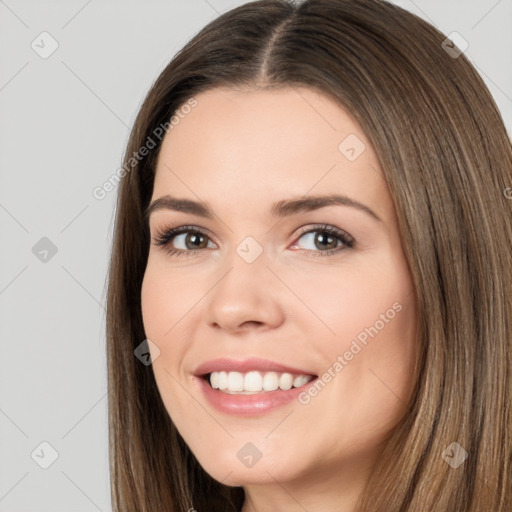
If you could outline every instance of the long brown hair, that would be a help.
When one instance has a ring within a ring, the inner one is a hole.
[[[124,156],[125,171],[119,185],[107,299],[107,345],[109,393],[109,432],[112,499],[114,512],[197,511],[240,511],[244,497],[243,489],[224,486],[205,473],[175,428],[161,400],[151,368],[134,357],[134,350],[145,338],[141,312],[141,287],[149,249],[149,228],[142,215],[151,197],[160,142],[143,157],[140,150],[157,128],[200,92],[219,86],[263,88],[308,86],[332,97],[356,118],[377,153],[395,205],[401,237],[416,293],[419,312],[417,342],[420,347],[414,393],[369,480],[359,504],[359,511],[414,512],[420,511],[503,512],[512,510],[512,200],[506,197],[512,185],[512,150],[501,116],[486,86],[463,53],[457,57],[443,41],[447,37],[417,16],[381,0],[258,0],[235,8],[209,23],[178,53],[155,81],[140,109]],[[457,468],[448,461],[460,444],[468,456]]]

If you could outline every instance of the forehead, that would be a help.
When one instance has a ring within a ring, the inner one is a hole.
[[[391,207],[390,200],[377,157],[365,134],[352,117],[332,99],[310,88],[288,87],[271,91],[218,88],[206,91],[196,96],[197,105],[179,117],[179,122],[165,135],[157,163],[153,197],[169,193],[183,197],[197,196],[212,203],[230,198],[242,198],[244,207],[249,207],[252,201],[259,207],[263,199],[270,203],[284,198],[308,194],[339,193],[351,195],[354,199],[380,205],[382,216]]]

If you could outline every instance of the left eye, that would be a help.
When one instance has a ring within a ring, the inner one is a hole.
[[[200,249],[214,248],[215,244],[209,240],[209,236],[191,225],[180,227],[156,233],[154,245],[166,247],[170,246],[168,250],[169,255],[186,256],[197,253]],[[299,240],[304,239],[313,244],[313,246],[321,249],[304,249],[306,253],[314,254],[315,256],[324,255],[328,255],[341,250],[352,248],[356,240],[344,231],[329,225],[322,225],[310,229],[306,231],[302,230],[298,237],[291,247],[297,248]]]
[[[301,235],[298,240],[303,239],[310,243],[314,248],[305,250],[309,252],[331,253],[344,248],[351,248],[354,242],[353,238],[345,232],[331,226],[325,226],[323,227],[309,230]],[[294,243],[292,247],[296,247],[298,243]],[[316,248],[321,248],[320,251],[314,249]]]

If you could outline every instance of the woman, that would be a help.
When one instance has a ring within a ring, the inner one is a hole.
[[[282,0],[259,0],[236,8],[211,22],[178,53],[152,86],[140,110],[127,148],[119,192],[109,280],[107,330],[110,392],[109,412],[112,497],[115,511],[387,511],[506,511],[512,509],[511,371],[512,205],[507,192],[512,183],[512,149],[495,103],[476,71],[446,37],[421,19],[393,5],[377,0],[309,0],[296,4]]]

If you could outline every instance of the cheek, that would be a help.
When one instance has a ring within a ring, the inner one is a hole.
[[[166,292],[166,287],[163,280],[157,278],[157,273],[154,271],[149,263],[142,282],[141,297],[141,307],[144,327],[147,338],[157,341],[164,332],[164,319],[166,318],[165,309],[168,307],[170,298]]]
[[[186,343],[178,342],[184,337],[179,335],[181,324],[177,323],[179,318],[185,314],[180,312],[183,308],[183,298],[176,287],[166,278],[164,273],[154,265],[148,262],[141,289],[141,306],[144,329],[146,337],[158,347],[159,353],[157,357],[152,356],[152,368],[159,388],[173,386],[173,380],[169,375],[178,376],[179,368],[177,364],[181,357]]]
[[[205,293],[205,289],[199,288],[204,281],[191,279],[190,273],[175,271],[171,273],[165,263],[156,258],[153,261],[150,257],[144,276],[141,289],[141,304],[142,316],[145,334],[158,348],[160,352],[152,364],[153,371],[159,388],[169,390],[180,389],[175,379],[185,379],[184,370],[181,364],[185,358],[188,350],[195,326],[191,320],[198,302]],[[173,392],[168,394],[169,397],[181,395]]]
[[[363,344],[369,337],[368,330],[374,325],[379,332],[401,331],[401,322],[415,312],[405,311],[405,305],[415,300],[409,275],[405,266],[388,255],[382,257],[354,263],[351,267],[319,269],[314,279],[300,280],[296,286],[300,296],[305,298],[308,306],[325,324],[336,335],[324,337],[332,340],[331,347],[335,350],[343,349],[345,341],[349,344],[352,339],[359,338]]]
[[[335,376],[329,392],[324,395],[326,408],[329,401],[336,402],[342,401],[344,405],[340,420],[347,417],[356,418],[360,428],[379,425],[383,432],[393,425],[404,412],[413,387],[414,367],[418,349],[416,337],[417,310],[414,291],[406,263],[400,255],[391,251],[356,270],[332,275],[323,287],[324,297],[327,289],[334,291],[329,294],[329,300],[324,301],[323,318],[337,335],[325,338],[326,342],[323,346],[326,370]],[[321,299],[317,288],[318,307]]]
[[[144,327],[148,338],[154,337],[155,341],[165,342],[171,339],[178,321],[184,316],[199,299],[201,291],[194,287],[194,281],[186,277],[185,273],[175,272],[171,275],[168,268],[158,260],[150,257],[142,283],[141,296],[141,305]]]
[[[401,333],[406,337],[403,327],[408,324],[414,312],[409,305],[414,297],[406,283],[383,281],[374,280],[370,281],[361,279],[351,285],[346,283],[347,291],[339,294],[336,300],[331,301],[331,313],[335,331],[341,335],[342,339],[359,340],[363,345],[371,339],[377,336],[382,339],[387,338],[394,338]]]

